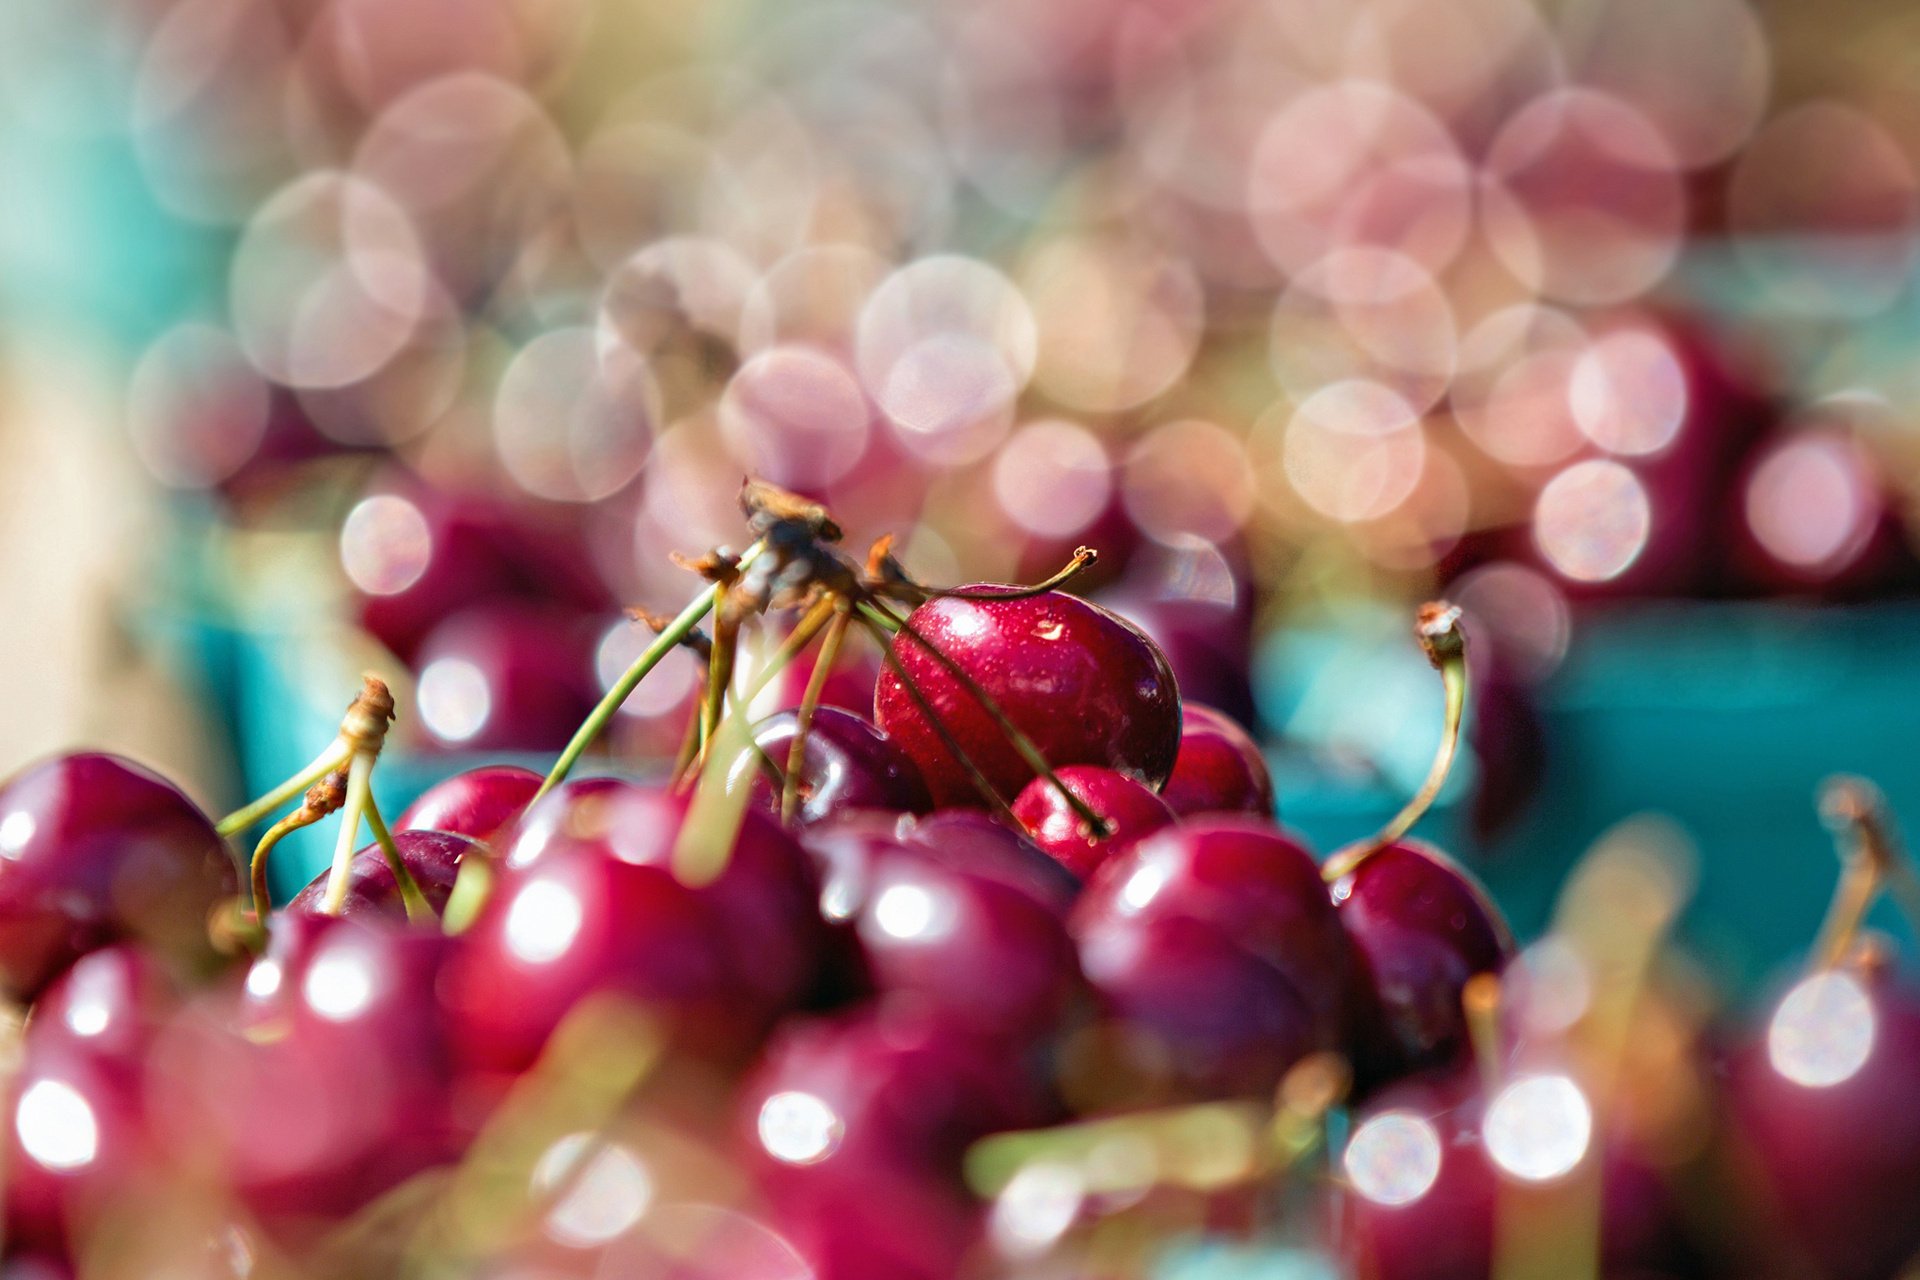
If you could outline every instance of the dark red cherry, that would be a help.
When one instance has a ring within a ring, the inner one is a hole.
[[[921,848],[943,863],[993,877],[1017,888],[1064,918],[1082,888],[1080,879],[1038,848],[1028,837],[1005,822],[976,810],[947,809],[901,822],[896,828],[900,840]]]
[[[1053,1027],[1079,985],[1075,950],[1056,904],[1019,870],[941,852],[934,846],[910,843],[873,830],[821,828],[806,841],[823,868],[822,912],[830,922],[844,922],[852,931],[861,970],[872,987],[884,996],[917,1002],[940,1020],[982,1033],[1007,1036],[1014,1042],[1036,1042]]]
[[[777,823],[749,809],[722,848],[693,840],[700,868],[675,863],[675,852],[688,810],[689,798],[608,779],[593,779],[561,787],[529,811],[504,859],[501,877],[481,916],[463,937],[446,991],[467,1055],[485,1066],[510,1071],[526,1066],[577,1000],[600,993],[631,999],[671,1017],[687,1044],[726,1052],[751,1040],[770,1015],[795,1004],[813,983],[823,942],[816,883],[806,855]]]
[[[1222,708],[1232,720],[1250,722],[1255,711],[1251,689],[1252,615],[1246,601],[1251,595],[1240,573],[1222,558],[1207,558],[1204,576],[1217,579],[1205,594],[1189,594],[1177,583],[1152,589],[1123,585],[1107,598],[1110,608],[1139,627],[1164,653],[1188,707],[1196,701]]]
[[[463,859],[483,850],[483,846],[468,837],[440,831],[414,829],[394,832],[394,843],[431,909],[437,913],[445,908]],[[348,889],[338,914],[344,916],[370,915],[401,922],[407,918],[398,883],[379,845],[375,842],[358,851],[350,864]],[[292,915],[320,915],[330,873],[324,869],[287,904],[283,911]]]
[[[993,1040],[975,1038],[915,1009],[884,1003],[831,1019],[789,1022],[776,1034],[740,1095],[740,1117],[747,1158],[777,1223],[803,1252],[832,1267],[831,1276],[951,1276],[977,1232],[978,1214],[960,1182],[961,1158],[968,1144],[991,1131],[1039,1125],[1049,1115],[1019,1055]]]
[[[1089,883],[1074,910],[1071,927],[1084,942],[1103,933],[1177,918],[1199,921],[1217,929],[1228,941],[1260,957],[1285,976],[1314,1014],[1312,1040],[1316,1048],[1339,1048],[1351,1022],[1350,989],[1353,961],[1349,941],[1314,860],[1302,844],[1272,824],[1240,816],[1213,815],[1156,832],[1106,863]]]
[[[1142,837],[1175,821],[1175,814],[1157,795],[1130,777],[1108,769],[1091,766],[1069,766],[1055,771],[1058,782],[1035,777],[1017,797],[1011,809],[1037,847],[1083,879],[1106,861]],[[1105,831],[1095,831],[1062,793],[1063,787],[1105,822]]]
[[[1164,654],[1134,626],[1095,605],[1057,591],[1002,599],[935,598],[914,611],[909,621],[915,630],[993,698],[1014,724],[1030,736],[1051,766],[1090,764],[1121,771],[1152,787],[1164,783],[1172,768],[1179,739],[1179,697]],[[1003,798],[1012,798],[1036,773],[978,701],[927,648],[903,632],[892,641],[892,652],[949,732]],[[918,766],[936,805],[978,807],[987,804],[889,664],[877,681],[876,720]]]
[[[1331,895],[1351,941],[1357,963],[1360,1040],[1357,1066],[1364,1076],[1377,1079],[1455,1057],[1468,1046],[1461,994],[1468,979],[1478,973],[1500,971],[1514,950],[1510,929],[1487,893],[1467,871],[1434,848],[1416,841],[1403,841],[1378,850],[1330,887]]]
[[[1265,759],[1252,737],[1225,714],[1201,703],[1185,701],[1183,708],[1182,738],[1172,775],[1159,795],[1177,815],[1238,811],[1270,816],[1275,812],[1274,787]]]
[[[433,743],[449,749],[558,751],[601,697],[593,663],[596,627],[588,615],[512,600],[472,606],[445,619],[426,636],[419,649],[417,699],[420,719]]]
[[[132,1082],[143,1059],[165,1022],[176,1012],[183,998],[177,978],[152,951],[134,945],[120,944],[102,948],[81,959],[48,989],[35,1004],[29,1026],[34,1043],[49,1047],[58,1042],[73,1053],[93,1059]]]
[[[460,772],[425,790],[394,824],[394,830],[423,829],[462,835],[489,844],[520,816],[543,782],[542,776],[529,769],[512,765],[488,765]]]
[[[1762,1196],[1748,1213],[1780,1225],[1813,1274],[1845,1280],[1894,1275],[1920,1246],[1920,1131],[1920,1114],[1911,1103],[1916,1081],[1920,1081],[1920,995],[1892,973],[1841,968],[1809,975],[1787,992],[1729,1063],[1727,1090],[1734,1158],[1745,1160]]]
[[[249,968],[240,992],[214,992],[167,1029],[150,1059],[148,1106],[175,1162],[215,1170],[251,1210],[284,1236],[305,1238],[421,1170],[454,1157],[459,1141],[448,1097],[452,1066],[437,994],[451,940],[432,930],[399,928],[359,918],[280,916],[268,952]]]
[[[852,712],[825,706],[816,709],[809,729],[797,785],[799,799],[794,814],[795,825],[808,825],[854,811],[869,810],[898,813],[922,813],[932,805],[913,762],[871,722]],[[761,720],[754,730],[754,741],[778,769],[786,770],[798,724],[797,712],[785,711]],[[754,782],[755,801],[776,815],[780,809],[780,795],[761,769]],[[759,758],[749,754],[742,757],[742,768],[759,769]]]
[[[1586,1210],[1581,1197],[1599,1193],[1599,1275],[1690,1274],[1698,1267],[1689,1254],[1665,1174],[1639,1154],[1624,1135],[1608,1133],[1579,1081],[1557,1070],[1513,1071],[1490,1096],[1476,1069],[1470,1066],[1410,1078],[1383,1090],[1355,1117],[1342,1165],[1339,1217],[1355,1273],[1385,1280],[1482,1280],[1495,1271],[1498,1214],[1542,1225],[1578,1223]]]
[[[0,788],[0,994],[25,1003],[78,957],[119,937],[140,938],[180,963],[198,964],[212,959],[207,934],[208,913],[217,902],[238,893],[238,876],[232,858],[207,817],[170,782],[132,762],[106,754],[76,752],[31,765]]]

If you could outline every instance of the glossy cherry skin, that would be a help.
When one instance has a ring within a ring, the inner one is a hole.
[[[1542,1182],[1525,1181],[1495,1162],[1481,1135],[1489,1099],[1474,1067],[1412,1077],[1383,1091],[1353,1117],[1353,1139],[1343,1161],[1373,1164],[1377,1175],[1345,1178],[1339,1206],[1343,1242],[1356,1274],[1379,1280],[1482,1280],[1495,1273],[1496,1214],[1505,1210],[1543,1222],[1542,1214],[1566,1211],[1563,1189],[1578,1179],[1597,1179],[1601,1205],[1600,1244],[1602,1275],[1695,1271],[1663,1175],[1620,1138],[1601,1136],[1599,1153],[1590,1148],[1568,1172]],[[1412,1150],[1437,1161],[1430,1183],[1408,1175]],[[1373,1122],[1383,1119],[1404,1135],[1369,1152]],[[1410,1141],[1404,1134],[1410,1126],[1423,1136]]]
[[[896,830],[901,841],[923,848],[944,863],[993,877],[1012,885],[1064,918],[1083,887],[1079,878],[1037,847],[1023,831],[1017,831],[1003,821],[976,810],[943,810],[898,822]]]
[[[1090,766],[1070,766],[1055,770],[1059,785],[1045,778],[1034,778],[1016,799],[1011,809],[1036,846],[1082,879],[1143,836],[1175,822],[1175,813],[1154,793],[1132,778],[1108,769]],[[1105,833],[1097,835],[1061,792],[1062,786],[1106,823]]]
[[[1166,1097],[1267,1096],[1290,1066],[1308,1053],[1342,1048],[1350,1021],[1351,957],[1348,943],[1311,854],[1282,831],[1251,818],[1216,814],[1156,832],[1107,862],[1090,881],[1070,919],[1084,971],[1111,1026],[1114,1058],[1105,1074],[1134,1083],[1120,1101],[1158,1101]]]
[[[1252,615],[1245,602],[1251,592],[1232,570],[1228,569],[1229,598],[1219,600],[1121,587],[1108,598],[1110,608],[1139,627],[1164,653],[1188,707],[1195,701],[1222,708],[1229,718],[1243,723],[1252,721],[1255,711],[1250,679],[1252,655]]]
[[[212,992],[169,1028],[152,1054],[147,1102],[174,1160],[215,1171],[255,1214],[286,1238],[304,1238],[424,1168],[453,1158],[460,1143],[447,1090],[453,1067],[437,996],[443,965],[454,943],[435,930],[395,926],[377,917],[276,916],[269,951],[249,968],[240,989]]]
[[[395,831],[422,829],[462,835],[484,843],[492,843],[526,808],[543,782],[542,776],[529,769],[512,765],[487,765],[457,773],[427,789],[404,811],[393,825]]]
[[[588,615],[512,600],[473,606],[444,619],[424,640],[418,653],[420,718],[433,742],[448,749],[558,751],[601,698],[592,662],[597,627]]]
[[[430,830],[404,830],[394,832],[394,843],[427,902],[436,913],[444,909],[464,858],[484,853],[483,845],[465,836]],[[407,919],[397,880],[377,842],[357,851],[350,866],[348,889],[337,914],[344,916],[375,915],[400,923]],[[330,872],[324,869],[285,906],[285,913],[293,915],[321,915]]]
[[[79,752],[30,765],[0,789],[0,996],[28,1002],[79,956],[119,937],[140,938],[186,965],[211,961],[206,926],[213,905],[238,893],[238,874],[225,845],[206,816],[174,786],[144,767],[112,755]]]
[[[1229,812],[1245,812],[1271,817],[1275,811],[1275,789],[1264,756],[1250,735],[1223,712],[1189,700],[1184,703],[1181,742],[1172,775],[1159,795],[1177,815]]]
[[[1920,1078],[1920,995],[1893,973],[1838,970],[1803,981],[1781,1001],[1728,1062],[1726,1093],[1733,1158],[1743,1162],[1758,1183],[1759,1199],[1747,1213],[1783,1226],[1791,1244],[1820,1276],[1846,1280],[1894,1275],[1920,1245],[1920,1219],[1912,1210],[1920,1201],[1920,1118],[1911,1102]]]
[[[860,966],[872,988],[898,1002],[914,1001],[945,1023],[1019,1043],[1038,1042],[1051,1031],[1080,985],[1075,949],[1055,903],[1023,876],[984,859],[970,860],[870,831],[821,829],[806,842],[822,866],[822,912],[830,922],[849,926],[858,948]]]
[[[1050,1114],[1018,1055],[996,1041],[971,1037],[918,1011],[883,1002],[830,1020],[789,1022],[777,1033],[740,1094],[739,1112],[746,1160],[770,1205],[772,1218],[827,1277],[950,1277],[977,1234],[979,1215],[960,1182],[960,1160],[968,1144],[991,1131],[1044,1124]]]
[[[1087,764],[1115,769],[1155,788],[1169,776],[1179,744],[1179,696],[1165,656],[1142,632],[1116,615],[1062,592],[992,600],[937,598],[916,609],[909,620],[915,631],[979,685],[1036,745],[1052,767]],[[1003,798],[1012,798],[1035,774],[980,703],[925,646],[903,632],[892,641],[892,652],[948,731]],[[987,803],[889,664],[876,685],[876,720],[917,765],[937,806],[983,807]]]
[[[151,951],[121,943],[88,953],[49,987],[35,1007],[25,1032],[22,1071],[8,1093],[6,1214],[9,1244],[28,1241],[56,1250],[103,1205],[126,1201],[156,1172],[142,1093],[144,1063],[161,1028],[179,1007],[181,997],[174,980]]]
[[[852,712],[825,706],[816,709],[808,733],[799,778],[794,825],[805,826],[859,810],[919,814],[932,806],[914,763],[871,722]],[[770,716],[754,726],[754,741],[777,768],[786,769],[798,725],[797,713],[789,711]],[[781,797],[762,770],[753,782],[754,801],[777,816]],[[743,756],[741,768],[758,768],[759,760],[751,754]]]
[[[1481,972],[1498,972],[1514,952],[1511,931],[1488,894],[1467,871],[1433,847],[1414,841],[1404,841],[1382,848],[1330,888],[1354,951],[1358,970],[1359,1039],[1355,1055],[1357,1072],[1367,1079],[1384,1079],[1427,1064],[1443,1063],[1464,1053],[1468,1042],[1460,995],[1468,979]]]
[[[628,999],[668,1016],[685,1045],[726,1055],[751,1042],[771,1016],[796,1004],[813,985],[824,940],[814,875],[806,855],[777,823],[750,809],[744,813],[715,879],[682,881],[672,862],[689,798],[608,778],[563,785],[524,816],[488,903],[462,940],[445,989],[463,1053],[492,1070],[518,1070],[532,1061],[548,1036],[578,1000],[597,993]]]

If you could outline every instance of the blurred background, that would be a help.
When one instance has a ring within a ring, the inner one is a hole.
[[[734,494],[748,472],[829,501],[857,547],[889,531],[923,580],[1037,579],[1086,542],[1103,554],[1085,587],[1159,636],[1189,696],[1255,724],[1276,758],[1283,817],[1325,845],[1367,831],[1419,783],[1437,736],[1440,690],[1408,636],[1411,605],[1443,592],[1466,607],[1474,642],[1473,748],[1430,829],[1484,874],[1525,934],[1542,923],[1566,867],[1611,822],[1650,808],[1679,818],[1704,855],[1690,941],[1729,980],[1754,980],[1812,935],[1833,871],[1811,792],[1828,772],[1865,771],[1920,816],[1909,728],[1920,708],[1920,445],[1914,265],[1920,250],[1920,13],[1862,0],[1052,0],[715,0],[10,0],[0,7],[0,771],[67,743],[100,743],[161,764],[220,806],[285,775],[326,740],[363,667],[394,677],[405,717],[385,785],[401,793],[480,758],[548,757],[646,638],[621,607],[678,608],[694,584],[668,557],[743,540]],[[677,743],[697,677],[691,661],[663,666],[627,707],[611,764],[638,768]],[[275,873],[300,884],[315,864],[282,857]]]

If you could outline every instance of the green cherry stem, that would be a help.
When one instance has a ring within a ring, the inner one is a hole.
[[[320,912],[326,915],[340,915],[350,884],[350,873],[361,818],[367,808],[374,757],[368,753],[356,752],[348,765],[346,797]]]
[[[230,837],[255,825],[280,807],[346,764],[350,749],[343,740],[336,739],[305,767],[262,796],[223,818],[216,824],[216,830],[222,837]]]
[[[408,921],[414,924],[430,924],[436,921],[436,915],[413,874],[406,864],[372,794],[369,789],[363,814],[395,878]]]
[[[307,789],[302,806],[273,825],[262,837],[255,849],[250,864],[251,891],[256,921],[264,921],[271,905],[267,876],[268,861],[272,851],[286,834],[310,825],[338,810],[345,801],[346,777],[344,770],[336,769]]]
[[[716,583],[701,591],[659,634],[654,641],[622,675],[582,723],[566,746],[533,798],[536,802],[564,780],[645,676],[706,617],[716,604],[723,587]],[[764,547],[764,542],[755,542],[739,557],[738,564],[743,567],[758,555]]]
[[[1323,877],[1330,885],[1353,871],[1372,854],[1402,838],[1427,811],[1443,787],[1457,753],[1467,698],[1466,644],[1459,608],[1441,600],[1420,606],[1414,632],[1431,664],[1440,673],[1446,697],[1441,739],[1428,774],[1422,786],[1391,821],[1372,836],[1340,849],[1324,863]]]

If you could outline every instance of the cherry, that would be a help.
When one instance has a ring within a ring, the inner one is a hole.
[[[1386,1280],[1478,1280],[1495,1272],[1496,1214],[1548,1227],[1556,1214],[1580,1213],[1566,1192],[1581,1179],[1595,1179],[1601,1204],[1599,1273],[1612,1275],[1693,1270],[1662,1175],[1624,1141],[1603,1141],[1604,1151],[1595,1151],[1596,1122],[1585,1092],[1572,1077],[1553,1071],[1514,1075],[1490,1098],[1478,1072],[1469,1067],[1407,1079],[1380,1093],[1357,1115],[1346,1151],[1340,1213],[1356,1273]]]
[[[1236,722],[1250,722],[1255,712],[1250,680],[1252,654],[1251,611],[1243,602],[1249,592],[1236,571],[1224,564],[1216,566],[1224,581],[1218,598],[1123,586],[1106,599],[1114,611],[1134,622],[1164,653],[1188,707],[1195,700],[1222,708]]]
[[[1057,781],[1039,777],[1030,782],[1015,801],[1011,810],[1037,846],[1079,877],[1087,877],[1103,862],[1144,835],[1175,822],[1175,814],[1159,797],[1131,778],[1108,769],[1089,766],[1069,766],[1056,771]],[[1095,830],[1062,793],[1062,787],[1101,819],[1105,830]]]
[[[1434,847],[1415,841],[1401,841],[1376,850],[1331,885],[1331,894],[1354,950],[1359,972],[1361,1030],[1357,1067],[1372,1078],[1386,1076],[1458,1056],[1469,1044],[1460,995],[1472,975],[1500,971],[1513,952],[1512,934],[1496,905],[1472,875]]]
[[[871,722],[850,711],[824,706],[816,708],[809,727],[797,786],[799,800],[793,816],[796,825],[808,825],[852,811],[924,812],[931,804],[913,762]],[[781,770],[786,770],[798,725],[798,712],[787,711],[768,717],[755,726],[753,737],[762,754]],[[761,770],[754,781],[755,801],[777,816],[782,798]],[[742,756],[740,768],[757,770],[760,760],[750,753]]]
[[[820,705],[867,716],[873,711],[873,692],[883,664],[870,645],[855,645],[858,637],[850,636],[841,648],[839,657],[823,683],[819,700]],[[778,674],[766,692],[754,700],[754,709],[770,706],[787,711],[799,705],[815,669],[819,655],[817,649],[809,649],[799,655]]]
[[[697,841],[690,847],[705,860],[722,853],[725,865],[709,882],[675,868],[675,851],[688,812],[689,798],[610,779],[592,779],[565,785],[541,800],[523,818],[492,896],[462,941],[448,979],[448,1000],[464,1052],[482,1065],[506,1071],[525,1067],[574,1003],[596,992],[632,999],[669,1015],[688,1045],[724,1054],[751,1040],[768,1016],[795,1004],[814,982],[824,929],[816,908],[817,888],[807,856],[777,824],[753,810],[745,812],[725,851]]]
[[[450,749],[555,751],[563,747],[600,698],[593,662],[596,627],[586,615],[518,601],[474,605],[445,619],[429,633],[420,646],[418,700],[421,719],[434,743]]]
[[[394,832],[394,842],[402,861],[420,888],[428,905],[437,913],[443,909],[451,893],[462,860],[484,847],[470,837],[439,831],[414,829]],[[355,854],[349,870],[349,886],[338,914],[344,916],[373,915],[404,922],[406,915],[399,884],[378,843],[363,848]],[[284,913],[292,915],[321,915],[330,872],[322,871],[285,906]]]
[[[919,767],[936,805],[980,807],[987,803],[901,680],[903,670],[953,738],[1003,799],[1014,796],[1037,772],[976,697],[926,646],[930,643],[992,699],[1053,766],[1091,764],[1119,770],[1152,787],[1164,783],[1172,768],[1179,740],[1179,698],[1165,655],[1133,625],[1093,604],[1057,591],[998,598],[937,597],[912,612],[907,624],[926,644],[903,631],[890,646],[899,671],[889,662],[875,689],[876,720]]]
[[[394,824],[395,833],[416,828],[465,836],[489,844],[517,819],[542,785],[542,776],[529,769],[512,765],[487,765],[457,773],[427,789],[403,812]]]
[[[1727,1065],[1726,1093],[1736,1158],[1743,1153],[1760,1185],[1760,1200],[1747,1210],[1756,1220],[1781,1224],[1813,1274],[1845,1280],[1894,1275],[1920,1246],[1920,1220],[1911,1210],[1920,1200],[1920,1116],[1910,1103],[1915,1080],[1920,1078],[1920,992],[1885,969],[1840,967],[1815,971],[1796,984],[1772,1007],[1764,1025],[1737,1047]]]
[[[996,1040],[974,1037],[912,1007],[883,1002],[828,1020],[798,1021],[782,1026],[741,1091],[739,1109],[747,1160],[771,1206],[773,1219],[801,1250],[833,1276],[951,1276],[977,1233],[978,1215],[958,1180],[965,1146],[988,1132],[1037,1124],[1048,1118],[1044,1102],[1017,1057]]]
[[[858,945],[860,966],[873,988],[899,1002],[910,996],[945,1023],[1021,1043],[1043,1038],[1062,1014],[1079,981],[1074,947],[1051,893],[1037,887],[1025,870],[943,853],[935,846],[905,842],[869,829],[821,829],[806,842],[823,868],[822,911],[830,921],[849,923]]]
[[[52,758],[23,770],[0,789],[0,995],[28,1002],[78,957],[119,937],[143,938],[177,962],[194,966],[212,960],[205,923],[214,904],[238,893],[238,874],[225,845],[206,816],[172,784],[139,765],[109,754],[77,753]]]
[[[1289,1067],[1308,1053],[1340,1048],[1349,1021],[1347,998],[1351,963],[1347,942],[1313,859],[1299,844],[1269,825],[1248,818],[1220,815],[1156,832],[1107,862],[1089,883],[1070,920],[1087,977],[1106,1013],[1119,1024],[1118,1047],[1123,1074],[1144,1078],[1151,1097],[1169,1086],[1177,1094],[1248,1097],[1269,1092]]]
[[[1173,772],[1160,796],[1177,815],[1241,811],[1270,816],[1276,807],[1273,783],[1263,755],[1249,734],[1221,711],[1192,701],[1184,702],[1182,736]]]
[[[896,829],[901,840],[927,851],[928,855],[949,865],[963,867],[972,873],[991,876],[1015,887],[1064,918],[1081,889],[1081,879],[1036,846],[1026,834],[980,811],[947,809],[900,822]]]
[[[181,998],[171,975],[151,952],[124,944],[106,946],[83,957],[49,987],[35,1007],[24,1037],[24,1061],[8,1095],[6,1212],[9,1243],[27,1240],[54,1249],[108,1201],[125,1202],[155,1170],[142,1097],[144,1061],[166,1019],[176,1011]]]
[[[253,1212],[289,1238],[303,1238],[425,1168],[452,1158],[459,1144],[447,1090],[452,1066],[436,991],[452,941],[433,930],[403,928],[369,917],[282,916],[277,918],[269,951],[249,969],[241,991],[214,991],[168,1028],[150,1059],[148,1105],[175,1161],[217,1171]]]

